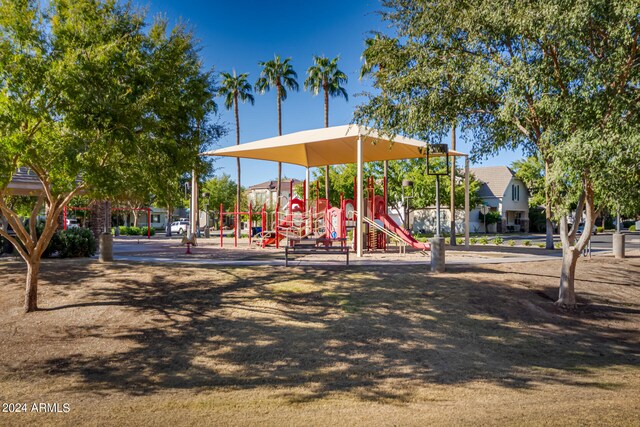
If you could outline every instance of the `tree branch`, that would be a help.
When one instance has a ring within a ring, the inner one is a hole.
[[[26,262],[28,262],[29,257],[28,253],[24,250],[23,246],[10,235],[5,231],[0,228],[0,236],[9,241],[18,252],[25,261]]]

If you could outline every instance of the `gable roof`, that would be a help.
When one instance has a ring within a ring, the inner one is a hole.
[[[20,195],[30,195],[42,192],[43,188],[40,181],[33,171],[26,167],[19,167],[9,183],[7,187],[9,194]]]
[[[470,168],[470,173],[473,173],[477,180],[482,181],[478,194],[481,197],[491,197],[502,198],[511,180],[514,176],[514,172],[507,166],[493,166],[491,167],[486,167]]]
[[[275,191],[277,184],[277,180],[272,180],[253,185],[248,188],[250,190],[259,190],[264,189],[268,190]],[[302,182],[304,182],[296,179],[283,179],[281,182],[281,190],[289,190],[289,183],[293,181],[293,185],[295,186]]]

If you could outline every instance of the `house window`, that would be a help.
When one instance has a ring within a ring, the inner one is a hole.
[[[158,214],[154,214],[152,215],[151,216],[151,222],[154,223],[160,223],[160,215]]]
[[[515,184],[512,184],[512,200],[517,201],[521,200],[520,199],[519,194],[520,196],[520,186]]]

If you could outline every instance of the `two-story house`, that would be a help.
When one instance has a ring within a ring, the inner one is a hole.
[[[258,209],[264,205],[270,210],[275,209],[277,202],[277,180],[272,180],[250,186],[246,191],[248,202],[251,203],[254,208]],[[291,189],[295,189],[295,187],[304,181],[293,179],[283,179],[281,182],[281,196],[280,205],[283,206],[287,204],[290,198]]]
[[[529,232],[529,219],[528,215],[529,209],[529,192],[524,182],[518,179],[510,168],[506,166],[470,168],[470,172],[482,183],[478,194],[491,211],[500,213],[502,221],[487,228],[489,232]],[[470,232],[485,232],[484,223],[480,219],[480,211],[478,207],[470,212]]]

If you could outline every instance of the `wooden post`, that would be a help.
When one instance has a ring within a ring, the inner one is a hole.
[[[224,214],[223,209],[223,205],[221,202],[220,207],[220,218],[219,222],[220,234],[220,246],[222,249],[223,245],[223,216]]]

